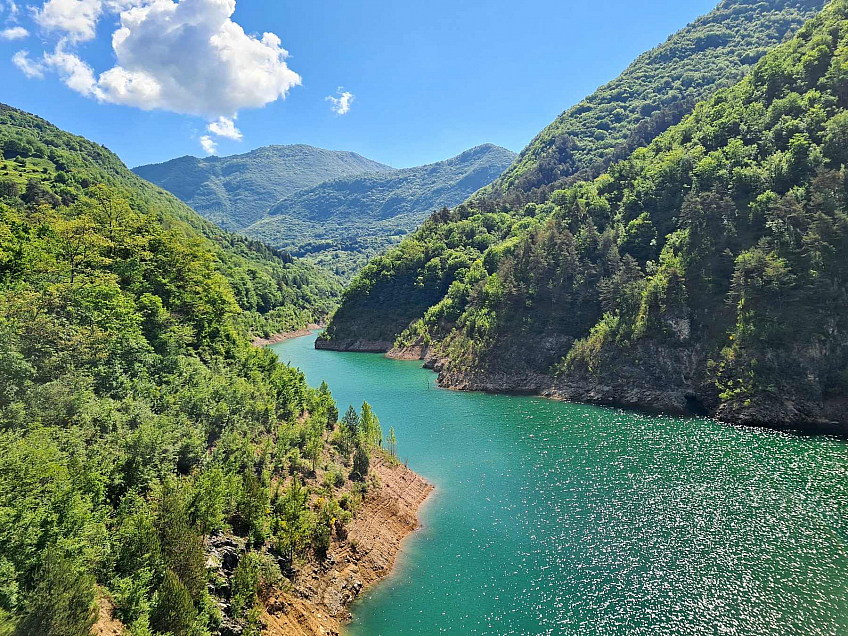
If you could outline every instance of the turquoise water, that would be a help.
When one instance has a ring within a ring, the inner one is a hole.
[[[726,426],[707,420],[664,417],[522,397],[451,392],[434,387],[435,376],[415,362],[395,361],[376,355],[315,351],[313,336],[288,341],[274,347],[282,360],[300,367],[314,386],[326,379],[341,409],[369,400],[387,432],[394,425],[400,457],[437,487],[420,512],[423,528],[406,540],[393,574],[358,600],[347,636],[465,634],[689,635],[848,635],[848,442]]]

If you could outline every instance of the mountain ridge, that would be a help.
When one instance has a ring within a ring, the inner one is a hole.
[[[301,257],[305,257],[329,268],[342,277],[349,275],[370,256],[382,251],[416,228],[433,210],[458,204],[495,177],[514,159],[516,153],[492,144],[482,144],[448,159],[422,166],[337,178],[297,192],[276,203],[263,218],[241,231],[246,235]]]
[[[376,171],[389,171],[393,168],[350,151],[334,151],[303,144],[276,144],[260,147],[245,153],[220,157],[214,155],[203,158],[186,155],[164,162],[138,166],[132,169],[134,173],[171,192],[202,215],[225,229],[236,230],[245,227],[259,218],[278,200],[301,189],[315,185],[328,179]]]
[[[817,428],[844,421],[846,383],[844,309],[828,316],[822,306],[842,307],[843,204],[844,112],[848,78],[847,2],[837,0],[799,29],[794,38],[768,52],[740,82],[699,103],[690,114],[594,178],[543,195],[538,201],[474,198],[463,205],[434,214],[421,229],[390,252],[373,260],[349,286],[318,347],[347,350],[395,348],[390,355],[422,357],[439,372],[442,385],[460,389],[541,393],[572,400],[711,414],[731,422]],[[549,185],[556,188],[560,176],[553,172]]]

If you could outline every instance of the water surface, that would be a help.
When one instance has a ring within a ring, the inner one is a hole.
[[[282,360],[302,368],[312,386],[326,379],[342,411],[367,399],[381,420],[385,435],[394,426],[400,457],[437,487],[420,512],[423,528],[406,540],[394,573],[358,600],[347,636],[464,634],[695,635],[844,635],[848,627],[848,442],[727,426],[708,420],[665,417],[523,397],[454,392],[435,388],[435,375],[413,362],[390,360],[378,355],[315,351],[314,336],[286,341],[273,347]]]

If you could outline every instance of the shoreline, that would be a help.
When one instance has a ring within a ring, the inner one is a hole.
[[[366,590],[383,580],[391,574],[405,539],[421,527],[417,512],[435,489],[431,484],[403,464],[392,465],[385,458],[375,460],[372,471],[378,478],[379,485],[371,489],[348,529],[348,538],[332,545],[325,560],[321,562],[310,560],[301,568],[290,589],[274,593],[266,603],[263,634],[271,636],[339,636],[352,618],[350,607]]]
[[[281,343],[290,339],[301,337],[309,335],[314,331],[322,328],[320,324],[310,323],[306,327],[291,331],[273,334],[266,339],[256,336],[252,339],[251,344],[256,347],[263,347]]]
[[[669,392],[665,393],[646,388],[633,391],[636,397],[627,395],[627,391],[599,391],[597,386],[585,386],[557,387],[552,378],[543,374],[536,374],[522,382],[511,378],[500,378],[499,382],[487,382],[460,374],[449,375],[445,373],[444,360],[436,356],[431,346],[416,344],[400,348],[392,347],[378,351],[369,349],[356,349],[357,341],[345,341],[344,345],[325,345],[317,348],[344,352],[379,353],[388,359],[421,361],[424,367],[437,374],[436,385],[443,389],[462,392],[476,392],[497,395],[513,395],[530,396],[559,402],[624,409],[639,412],[677,417],[706,417],[720,423],[738,427],[771,430],[802,435],[848,437],[848,426],[841,422],[812,419],[778,423],[752,418],[731,418],[714,413],[690,412],[684,393]],[[657,399],[649,401],[641,398],[652,393]]]

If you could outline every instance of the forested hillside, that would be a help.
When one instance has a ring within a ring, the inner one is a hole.
[[[476,147],[450,159],[425,166],[335,179],[295,193],[278,202],[263,219],[241,231],[245,234],[300,257],[306,257],[344,278],[349,278],[373,256],[399,241],[402,237],[417,228],[433,210],[456,205],[501,174],[516,157],[514,152],[489,144]]]
[[[140,166],[133,169],[136,174],[176,195],[205,218],[228,230],[244,228],[259,219],[279,200],[299,190],[314,186],[326,180],[378,171],[392,170],[389,166],[375,162],[351,152],[325,150],[304,145],[274,145],[259,148],[245,154],[222,157],[214,156],[203,158],[185,156],[162,163]]]
[[[176,198],[136,176],[110,151],[83,138],[66,133],[40,118],[0,104],[0,176],[6,196],[30,203],[44,201],[51,205],[71,206],[82,197],[90,196],[89,189],[95,184],[105,186],[109,193],[119,195],[133,210],[144,210],[166,228],[183,233],[212,253],[216,269],[227,279],[238,305],[262,331],[291,329],[322,319],[333,307],[341,291],[340,285],[336,279],[315,267],[256,241],[224,231],[202,218]]]
[[[530,201],[541,201],[554,190],[572,182],[596,177],[614,161],[626,158],[633,150],[646,144],[691,111],[695,103],[721,87],[730,86],[743,77],[768,49],[783,40],[825,5],[826,0],[724,0],[712,11],[673,35],[665,42],[636,59],[620,76],[562,114],[525,148],[518,159],[487,191],[487,195],[515,207]]]
[[[713,413],[730,421],[801,426],[845,423],[848,388],[848,297],[846,293],[848,221],[846,164],[848,143],[848,0],[837,0],[806,25],[793,40],[769,53],[742,82],[699,105],[691,116],[596,179],[554,192],[543,204],[531,203],[511,213],[490,213],[466,205],[434,216],[412,240],[368,266],[347,292],[323,346],[356,346],[357,341],[391,341],[404,321],[411,325],[394,343],[428,347],[445,384],[462,388],[539,391],[571,399]],[[389,309],[388,318],[363,330],[355,318],[368,315],[372,302]]]
[[[504,190],[503,178],[452,212],[444,209],[433,216],[395,249],[373,260],[350,285],[321,346],[386,350],[402,332],[443,299],[454,282],[458,285],[452,293],[450,305],[455,307],[447,316],[448,323],[458,317],[467,296],[463,281],[474,263],[482,258],[489,248],[508,242],[490,253],[506,248],[533,223],[524,210],[525,193],[537,186],[510,189],[510,196],[494,195]],[[717,83],[730,82],[739,70],[738,59],[747,56],[761,57],[762,36],[757,28],[737,25],[746,38],[732,47],[697,49],[691,46],[684,47],[674,56],[675,64],[688,68],[699,77],[722,69],[731,75],[716,75]],[[782,23],[788,14],[797,16],[791,23],[797,27],[801,18],[781,0],[762,2],[722,1],[715,10],[694,23],[714,26],[735,15],[745,15],[762,26]],[[662,86],[670,69],[652,58],[656,51],[645,55],[658,65],[637,62],[611,85],[621,82],[634,83],[632,88]],[[546,194],[563,175],[556,160],[544,163],[552,168],[544,177],[545,183],[531,201],[545,209]],[[610,107],[599,102],[606,89],[602,88],[592,98],[599,103],[582,114],[581,118],[597,122],[610,116]],[[518,165],[529,166],[530,148],[541,148],[539,140],[549,135],[543,134],[526,149],[504,175],[516,174]],[[663,128],[653,126],[659,121],[673,123],[661,118],[643,118],[639,129],[651,139]],[[697,32],[690,26],[669,38],[669,43],[690,41]],[[631,142],[642,143],[644,135],[633,128]],[[587,162],[587,167],[604,155],[599,149]],[[629,94],[622,92],[616,99],[627,101]],[[638,76],[631,76],[634,67],[640,68]],[[548,130],[555,138],[555,124]],[[597,140],[586,145],[590,152]],[[703,90],[715,90],[712,85]]]
[[[382,453],[380,424],[366,404],[359,414],[350,408],[341,425],[328,387],[309,388],[301,372],[281,364],[269,350],[253,348],[238,327],[244,309],[276,308],[295,321],[311,310],[309,288],[287,278],[308,275],[310,268],[297,269],[288,257],[212,228],[185,206],[132,175],[111,153],[93,143],[60,131],[43,120],[4,106],[0,125],[0,331],[0,633],[27,636],[86,636],[97,618],[112,615],[132,634],[185,636],[220,632],[258,634],[263,595],[286,587],[294,567],[345,540],[345,528],[369,487],[369,458]],[[212,563],[217,544],[229,551],[226,563]]]

